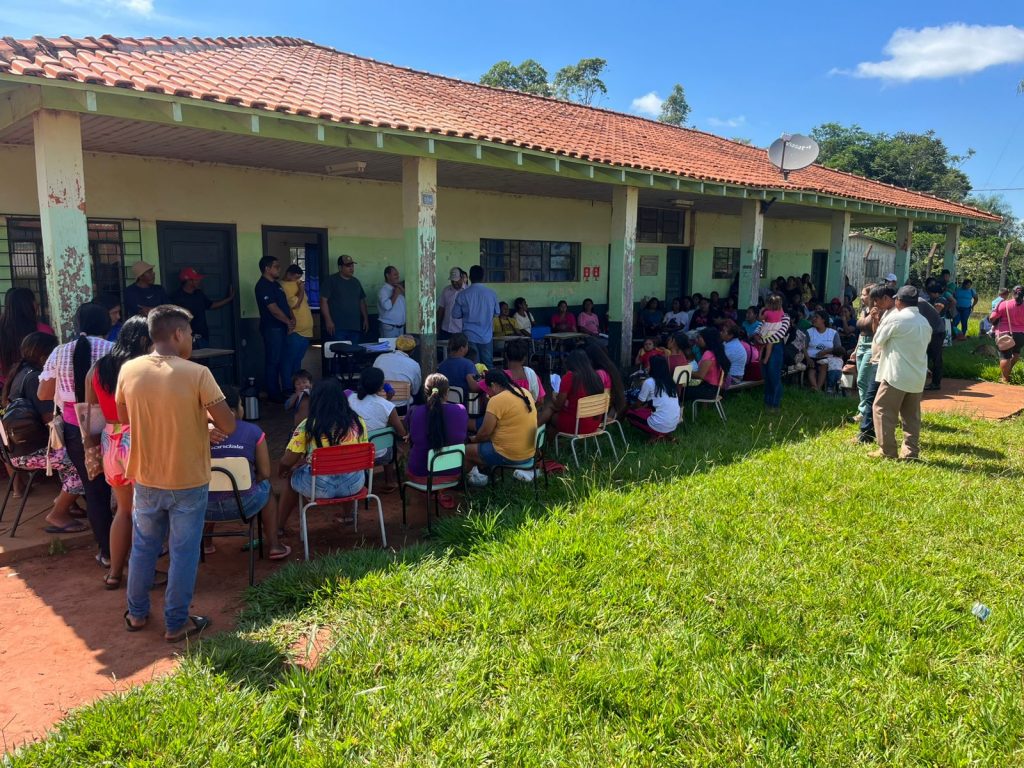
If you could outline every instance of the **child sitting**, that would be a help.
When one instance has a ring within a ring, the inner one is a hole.
[[[753,337],[753,342],[762,346],[760,358],[766,361],[770,359],[774,344],[782,341],[781,335],[783,326],[782,296],[771,293],[760,313],[760,327]]]
[[[667,359],[663,357],[653,357],[650,362],[650,376],[643,382],[636,399],[638,404],[627,411],[626,417],[630,424],[649,435],[654,439],[659,439],[674,432],[680,420],[680,408],[678,396],[678,388],[672,378]]]
[[[313,378],[311,373],[303,368],[294,373],[292,377],[293,393],[285,402],[285,411],[294,411],[294,417],[293,426],[296,426],[308,416],[309,406],[309,399],[313,384]]]
[[[636,355],[635,364],[644,371],[648,371],[651,358],[658,356],[665,356],[667,351],[658,346],[658,340],[654,337],[649,337],[644,340],[643,345]]]

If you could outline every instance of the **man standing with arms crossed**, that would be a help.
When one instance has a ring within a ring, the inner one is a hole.
[[[493,366],[492,340],[493,336],[493,318],[500,315],[499,303],[495,292],[483,284],[484,270],[480,265],[473,265],[470,270],[471,285],[460,292],[457,297],[453,309],[452,317],[462,320],[464,333],[477,354],[477,361],[484,364],[489,368]]]
[[[341,255],[338,259],[339,272],[328,277],[325,287],[321,293],[320,304],[326,334],[330,341],[344,341],[354,344],[360,343],[362,333],[368,332],[368,316],[366,304],[366,295],[360,282],[354,275],[355,262],[351,256]]]
[[[134,481],[133,536],[124,620],[129,633],[139,631],[147,625],[156,562],[167,536],[170,560],[164,610],[166,640],[174,643],[200,633],[211,624],[209,618],[189,615],[197,572],[210,480],[210,436],[208,417],[218,431],[229,435],[235,428],[235,418],[209,369],[186,359],[192,352],[191,314],[179,307],[165,304],[149,311],[148,320],[153,352],[130,361],[121,368],[115,393],[120,422],[132,428],[132,441],[125,475]]]
[[[401,284],[399,270],[393,266],[388,266],[383,273],[385,281],[378,293],[378,314],[380,338],[397,338],[405,333],[406,310],[405,287]]]
[[[276,258],[268,255],[263,257],[258,264],[262,275],[255,285],[255,295],[260,317],[260,331],[264,342],[265,364],[265,385],[269,401],[280,403],[284,402],[283,390],[291,387],[291,381],[282,382],[282,366],[288,334],[295,329],[296,322],[285,293],[278,280],[280,276],[280,265]]]

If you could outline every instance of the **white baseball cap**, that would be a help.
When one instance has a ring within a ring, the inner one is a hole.
[[[897,282],[898,280],[897,276],[893,273],[890,273],[885,276],[885,280],[888,282]]]

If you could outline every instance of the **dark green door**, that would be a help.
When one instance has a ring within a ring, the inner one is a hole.
[[[689,248],[683,247],[667,247],[667,255],[665,303],[669,308],[673,299],[682,297],[690,294],[691,275],[691,253]]]

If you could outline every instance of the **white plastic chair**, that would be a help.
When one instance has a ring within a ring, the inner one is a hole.
[[[724,424],[727,420],[723,404],[722,389],[726,374],[722,373],[715,397],[711,399],[705,398],[700,398],[692,400],[692,420],[696,420],[697,404],[713,404]]]

